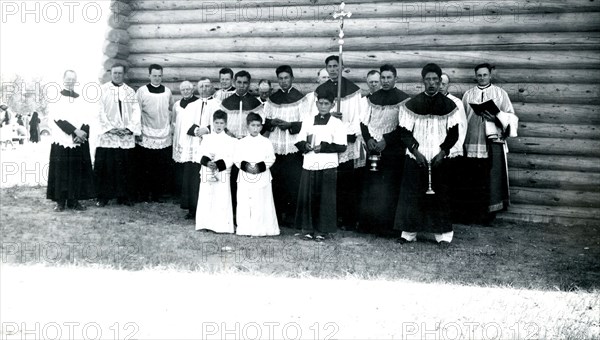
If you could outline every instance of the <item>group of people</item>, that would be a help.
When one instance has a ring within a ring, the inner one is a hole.
[[[2,141],[10,142],[12,145],[12,138],[16,135],[19,139],[19,144],[23,144],[28,135],[29,137],[29,141],[33,143],[38,143],[40,140],[40,126],[41,120],[37,112],[33,112],[30,117],[23,114],[17,114],[14,120],[7,104],[2,103],[0,106],[0,129],[2,129]],[[27,130],[27,126],[29,126],[29,130]]]
[[[509,204],[505,138],[516,135],[518,121],[507,93],[491,83],[493,66],[486,64],[477,65],[474,69],[478,85],[466,92],[461,100],[448,93],[450,79],[436,63],[424,65],[421,74],[425,91],[413,97],[394,87],[398,70],[388,63],[367,74],[368,94],[364,95],[356,84],[342,76],[338,56],[332,55],[324,61],[325,68],[318,72],[319,85],[314,92],[304,94],[294,87],[294,72],[290,65],[281,65],[274,71],[280,88],[273,93],[269,79],[258,81],[258,97],[250,93],[251,75],[246,71],[236,72],[224,67],[219,73],[220,89],[215,92],[209,77],[197,82],[198,97],[194,92],[194,84],[188,81],[180,83],[181,100],[174,102],[172,92],[162,84],[163,67],[155,64],[149,66],[150,83],[135,91],[122,81],[127,67],[116,63],[111,69],[111,81],[103,85],[99,108],[94,116],[87,116],[74,89],[76,73],[65,71],[63,96],[50,110],[55,139],[51,149],[48,198],[57,202],[55,210],[86,209],[78,200],[95,197],[100,208],[116,197],[119,204],[132,205],[137,200],[161,202],[161,196],[175,186],[187,219],[195,219],[196,229],[253,236],[279,235],[279,225],[291,226],[301,230],[298,234],[303,239],[320,241],[331,237],[339,227],[394,237],[401,243],[416,241],[417,232],[432,232],[440,245],[448,245],[453,239],[452,222],[489,222],[497,212]],[[97,141],[93,171],[89,151],[90,126],[96,129]]]

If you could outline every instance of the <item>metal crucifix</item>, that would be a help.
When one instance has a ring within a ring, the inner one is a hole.
[[[339,20],[340,24],[339,37],[338,44],[339,42],[339,62],[338,77],[337,100],[337,108],[338,112],[341,112],[341,97],[342,83],[343,61],[343,54],[344,34],[343,30],[344,22],[345,17],[350,18],[353,13],[344,11],[345,5],[342,1],[339,7],[339,11],[333,12],[333,18]]]

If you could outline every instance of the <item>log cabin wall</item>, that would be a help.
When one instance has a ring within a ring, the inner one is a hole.
[[[519,137],[510,139],[508,156],[512,207],[498,217],[509,220],[597,225],[600,218],[600,9],[595,0],[561,1],[557,0],[484,2],[480,1],[369,1],[347,0],[345,9],[354,13],[345,23],[344,65],[349,68],[344,75],[366,89],[366,72],[390,62],[398,68],[397,87],[414,96],[421,91],[420,68],[428,62],[437,62],[452,78],[450,92],[459,97],[469,88],[475,85],[473,67],[483,61],[495,64],[494,83],[507,91],[520,118]],[[270,79],[276,87],[275,67],[289,63],[294,69],[296,87],[306,92],[316,88],[316,75],[328,55],[337,53],[338,23],[331,19],[340,1],[322,0],[315,1],[287,0],[245,1],[235,0],[201,1],[145,0],[133,1],[113,0],[106,40],[102,79],[109,80],[105,71],[117,60],[129,65],[128,82],[136,87],[148,82],[147,67],[154,62],[165,66],[163,81],[178,96],[178,84],[184,80],[196,81],[201,77],[209,77],[218,85],[218,69],[228,66],[236,72],[244,68],[252,74],[254,86],[262,78]]]

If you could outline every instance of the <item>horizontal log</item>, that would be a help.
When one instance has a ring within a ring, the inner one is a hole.
[[[111,13],[108,18],[108,25],[112,28],[117,29],[121,29],[126,30],[129,26],[130,24],[128,16],[123,15],[121,14]]]
[[[509,181],[512,186],[521,187],[543,188],[552,189],[576,190],[600,192],[600,173],[586,173],[571,171],[543,170],[533,170],[513,168],[509,168]]]
[[[461,34],[440,36],[436,35],[403,35],[370,37],[362,36],[345,38],[344,51],[381,51],[400,50],[473,51],[502,51],[517,50],[522,51],[559,50],[593,50],[600,49],[600,33],[593,32],[579,33],[519,33],[466,35]],[[243,38],[231,37],[229,38],[135,39],[130,42],[131,53],[208,52],[220,53],[235,52],[263,52],[267,46],[269,52],[335,52],[339,49],[338,38],[323,38],[300,37],[293,39],[286,37],[253,37]]]
[[[362,19],[353,17],[347,20],[344,29],[345,37],[365,36],[418,35],[508,33],[563,32],[592,32],[600,30],[600,23],[597,19],[597,13],[547,13],[530,15],[524,20],[520,20],[513,15],[498,16],[497,20],[491,21],[485,16],[474,16],[467,18],[462,18],[458,23],[454,22],[425,20],[408,22],[400,18],[391,17]],[[180,23],[132,24],[128,30],[132,38],[167,38],[203,38],[232,37],[334,37],[338,35],[339,25],[330,21],[298,20],[300,21],[272,22],[257,25],[241,25],[235,22],[191,23]]]
[[[600,141],[596,140],[578,139],[549,138],[533,137],[516,137],[508,139],[508,145],[511,153],[541,154],[552,155],[568,155],[575,156],[600,157]]]
[[[421,21],[429,17],[431,21],[443,20],[453,25],[461,20],[467,20],[476,15],[486,16],[488,21],[492,22],[502,15],[513,15],[516,20],[526,20],[529,15],[538,13],[587,12],[598,12],[598,6],[594,2],[580,0],[575,2],[539,1],[534,4],[522,5],[510,2],[503,4],[490,2],[483,4],[475,2],[471,3],[457,3],[453,1],[428,2],[398,2],[347,4],[346,10],[352,12],[352,17],[359,18],[375,18],[379,17],[404,19],[408,22]],[[198,2],[198,8],[190,9],[136,10],[129,17],[131,23],[178,23],[221,22],[225,21],[255,23],[260,22],[310,20],[316,21],[329,19],[333,22],[332,15],[337,9],[337,5],[309,5],[275,6],[258,2],[230,4],[222,2]]]
[[[535,103],[513,102],[513,106],[519,117],[520,121],[563,124],[579,124],[600,125],[600,108],[596,105],[555,104]]]
[[[583,225],[586,226],[597,226],[600,219],[600,209],[594,208],[570,207],[545,206],[525,204],[512,204],[507,211],[498,213],[497,220],[502,221],[524,222],[523,221],[538,223],[552,223],[567,226]]]
[[[111,58],[104,56],[102,63],[102,69],[107,71],[111,69],[113,65],[118,64],[122,64],[126,66],[127,68],[128,64],[128,61],[123,59],[117,59]]]
[[[208,5],[205,3],[195,1],[183,0],[185,1],[171,0],[146,0],[142,1],[136,1],[134,7],[138,10],[168,10],[187,9],[189,10],[206,8]],[[295,6],[307,3],[299,0],[264,0],[262,1],[244,1],[245,4],[256,5],[256,4],[274,6]],[[318,0],[318,5],[328,5],[339,6],[340,2],[339,0]],[[240,0],[222,0],[218,3],[228,5],[236,5],[240,4]],[[358,4],[366,2],[365,0],[345,0],[345,4]],[[381,2],[386,3],[390,0],[369,0],[369,2],[376,3]],[[427,1],[437,1],[435,0],[424,0]]]
[[[600,126],[577,124],[563,124],[528,122],[520,121],[518,129],[519,136],[524,137],[558,137],[567,139],[568,138],[593,139],[597,140],[600,139]]]
[[[597,157],[591,157],[564,155],[549,155],[529,154],[517,153],[512,151],[507,156],[509,169],[514,168],[536,170],[553,170],[562,171],[585,172],[591,172],[600,173],[600,162]]]
[[[353,68],[374,68],[386,63],[390,63],[408,68],[421,68],[427,63],[436,61],[441,67],[464,68],[471,68],[482,62],[488,62],[494,64],[498,70],[514,68],[535,69],[545,70],[554,68],[561,69],[600,69],[600,54],[591,51],[529,52],[511,51],[507,52],[497,51],[456,51],[441,53],[434,51],[415,50],[409,51],[350,52],[344,53],[344,62],[346,66]],[[319,69],[323,67],[324,61],[331,53],[300,52],[296,53],[258,52],[246,52],[242,53],[177,53],[155,54],[131,54],[129,59],[132,65],[141,65],[155,63],[170,67],[174,66],[183,67],[230,67],[234,68],[259,67],[274,67],[285,64],[291,65],[296,68],[306,67]]]
[[[600,103],[600,85],[586,84],[570,84],[569,86],[553,84],[497,84],[508,93],[510,99],[515,102],[544,103],[550,102],[584,104],[596,104]],[[422,83],[396,83],[396,87],[401,90],[412,96],[422,93],[424,88]],[[454,83],[450,89],[451,93],[460,98],[466,90],[475,86],[474,84]],[[316,87],[316,82],[310,82],[302,83],[296,82],[295,85],[301,92],[305,93],[313,91]],[[167,82],[165,84],[178,93],[179,82]],[[215,74],[219,72],[217,68],[212,74],[205,74],[216,84]],[[368,89],[365,83],[356,83],[366,92]],[[253,81],[257,83],[259,79],[254,77]],[[196,81],[199,79],[190,78],[189,81]],[[135,77],[141,78],[141,73]],[[136,79],[136,83],[143,79]]]
[[[134,9],[131,4],[130,4],[125,1],[120,1],[112,0],[110,5],[110,9],[112,13],[114,13],[118,15],[122,15],[127,16],[131,14]],[[134,10],[138,10],[136,3],[133,3],[136,8]]]
[[[104,55],[110,58],[122,59],[126,59],[129,55],[129,46],[127,45],[116,43],[109,42],[105,42],[104,46],[103,47],[103,51]]]
[[[511,201],[517,204],[525,204],[549,206],[576,207],[600,208],[600,193],[596,192],[569,190],[555,189],[526,188],[513,186],[510,191],[511,195],[510,197]]]
[[[130,39],[129,34],[126,30],[118,29],[110,29],[106,31],[105,35],[105,39],[110,42],[118,43],[127,45],[129,43]]]
[[[559,69],[553,69],[542,72],[538,72],[525,69],[500,69],[493,72],[494,83],[585,83],[592,79],[600,79],[600,69],[583,70]],[[187,79],[199,79],[206,76],[210,77],[217,74],[219,69],[203,67],[165,67],[163,81],[172,82],[181,81]],[[449,74],[452,83],[471,83],[475,81],[473,68],[444,68],[444,72]],[[397,68],[397,82],[417,82],[421,81],[420,68]],[[355,82],[364,82],[367,74],[370,70],[380,68],[377,66],[373,68],[346,68],[344,73],[345,77]],[[316,80],[317,69],[307,68],[294,68],[295,82],[311,82]],[[244,68],[251,74],[254,79],[269,79],[276,82],[274,66],[267,68]],[[145,63],[140,65],[134,65],[129,74],[130,80],[146,79],[146,71],[150,63]],[[561,112],[562,116],[569,112]],[[455,91],[451,87],[451,92]]]

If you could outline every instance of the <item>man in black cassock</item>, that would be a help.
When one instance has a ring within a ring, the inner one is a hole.
[[[458,139],[459,110],[454,102],[439,92],[441,69],[437,64],[428,64],[421,70],[425,91],[401,105],[399,115],[399,129],[385,136],[386,143],[391,144],[400,140],[407,148],[399,198],[396,213],[394,228],[402,232],[398,242],[403,243],[416,241],[417,232],[433,232],[439,245],[448,246],[453,239],[453,231],[448,209],[447,174],[445,167],[446,159],[452,147]],[[431,183],[429,179],[429,164],[431,168]],[[429,184],[435,193],[428,191]]]
[[[365,167],[360,197],[359,214],[359,230],[363,232],[370,232],[385,235],[392,235],[395,210],[398,199],[406,149],[402,143],[398,142],[387,146],[383,136],[398,129],[398,113],[403,102],[409,99],[408,95],[395,87],[397,72],[393,65],[385,64],[380,67],[380,76],[382,88],[364,99],[367,103],[366,113],[362,118],[361,127],[362,135],[367,144],[368,156],[379,156],[377,171],[371,171],[369,166]]]
[[[280,89],[271,95],[265,105],[264,112],[266,120],[263,129],[263,134],[268,137],[272,144],[276,155],[276,160],[271,169],[273,180],[273,194],[279,222],[283,224],[292,225],[295,213],[303,159],[302,154],[295,145],[299,141],[298,134],[302,127],[302,122],[310,117],[310,108],[308,98],[293,86],[294,77],[292,68],[288,65],[280,65],[275,72],[278,78]]]
[[[86,104],[79,94],[75,93],[74,88],[77,78],[76,72],[67,69],[63,77],[65,89],[61,90],[59,99],[49,105],[49,120],[52,131],[53,142],[51,146],[47,190],[47,198],[57,202],[54,210],[58,212],[63,211],[66,207],[81,211],[87,209],[78,200],[94,198],[94,191],[93,176],[88,138],[92,114],[94,107]]]
[[[247,115],[251,112],[257,113],[263,117],[263,104],[254,96],[249,93],[250,84],[251,80],[251,76],[249,72],[243,70],[236,73],[234,77],[235,92],[221,102],[221,110],[227,113],[227,127],[226,132],[235,138],[240,139],[248,135],[246,119]],[[234,207],[236,206],[237,184],[237,178],[239,170],[234,164],[231,169],[230,179],[231,183],[232,202]]]
[[[347,147],[345,151],[339,154],[339,163],[337,177],[337,201],[338,221],[343,229],[354,229],[357,223],[358,197],[361,179],[361,172],[359,168],[365,165],[366,155],[363,146],[363,141],[361,136],[360,119],[364,105],[363,105],[360,88],[350,80],[342,76],[341,87],[341,108],[337,108],[337,100],[331,115],[341,120],[345,127],[347,136]],[[338,78],[339,72],[343,72],[339,64],[339,57],[334,54],[326,58],[325,63],[330,79],[318,86],[315,92],[326,91],[336,94],[338,93]],[[316,114],[316,108],[312,112]]]

